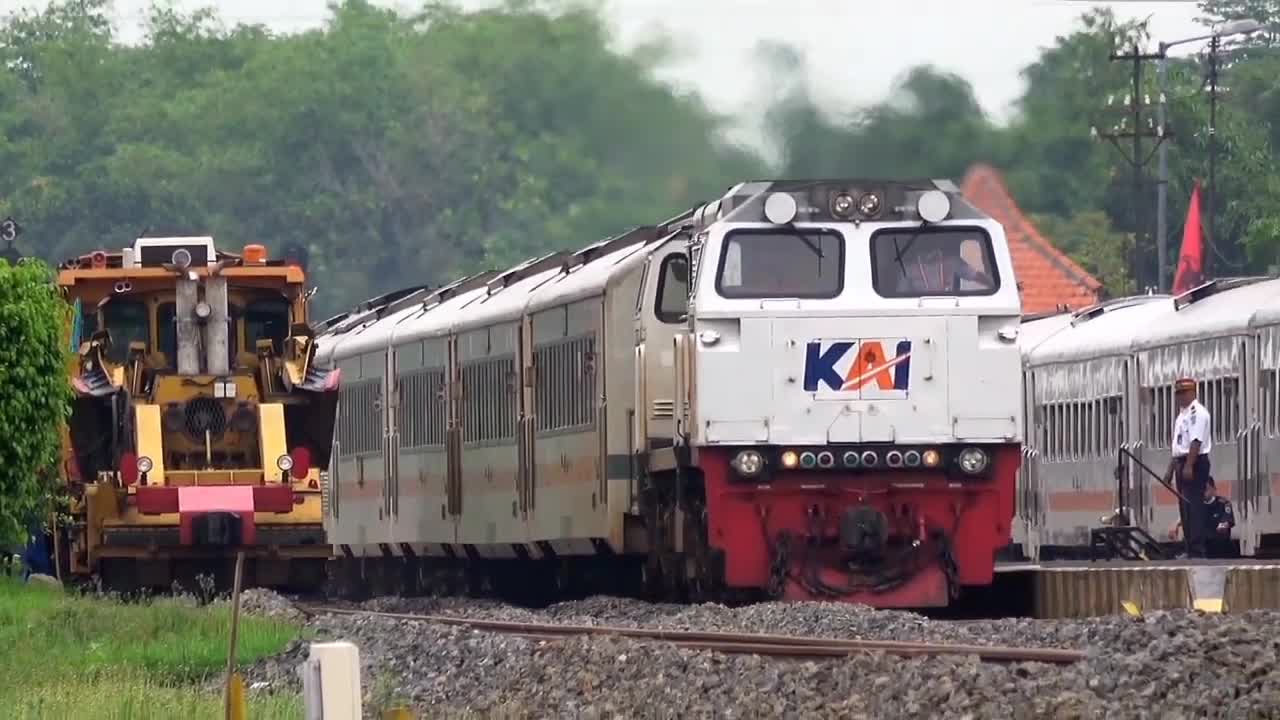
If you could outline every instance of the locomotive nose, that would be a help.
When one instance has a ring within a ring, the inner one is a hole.
[[[888,522],[884,514],[874,507],[866,506],[858,506],[847,509],[841,517],[840,526],[840,539],[847,556],[864,558],[880,556],[888,541]]]

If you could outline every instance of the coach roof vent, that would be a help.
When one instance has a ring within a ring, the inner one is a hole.
[[[547,253],[546,255],[528,260],[514,268],[502,273],[487,283],[487,293],[491,295],[527,277],[561,265],[570,256],[565,251]]]
[[[437,306],[449,299],[486,285],[499,274],[497,270],[485,270],[463,278],[429,293],[421,299],[422,310],[428,310]]]
[[[1173,298],[1175,311],[1180,310],[1188,306],[1220,292],[1268,280],[1273,278],[1263,276],[1251,276],[1247,277],[1221,278],[1208,281],[1196,286]]]
[[[1072,313],[1072,326],[1078,325],[1093,319],[1107,312],[1146,303],[1154,300],[1167,299],[1169,295],[1138,295],[1111,299],[1088,306]]]

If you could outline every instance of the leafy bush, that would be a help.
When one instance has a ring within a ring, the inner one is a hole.
[[[60,430],[69,413],[71,390],[66,375],[70,349],[63,335],[70,309],[52,280],[52,270],[39,260],[23,260],[15,266],[0,258],[0,542],[20,542],[29,523],[49,511],[48,501],[60,469]]]

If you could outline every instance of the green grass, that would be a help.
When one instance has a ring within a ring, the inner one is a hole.
[[[74,718],[87,720],[164,719],[196,720],[222,718],[222,696],[205,688],[226,672],[231,609],[225,603],[203,608],[171,599],[156,599],[143,603],[129,603],[69,594],[0,577],[0,717],[13,720]],[[295,626],[241,615],[237,657],[241,667],[279,651],[302,631]],[[268,696],[250,694],[249,718],[301,718],[301,699],[291,694]]]

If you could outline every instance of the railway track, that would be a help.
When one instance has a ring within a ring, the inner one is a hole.
[[[985,662],[1038,662],[1056,664],[1071,664],[1085,659],[1085,652],[1067,649],[938,644],[933,643],[835,639],[764,634],[732,633],[607,626],[593,626],[502,621],[466,618],[454,616],[382,612],[320,606],[299,606],[299,610],[311,616],[323,614],[372,616],[466,627],[475,630],[541,640],[591,635],[610,635],[643,641],[671,643],[679,647],[737,654],[753,654],[770,657],[800,659],[824,659],[844,657],[863,652],[878,652],[907,657],[932,656],[976,656]]]

